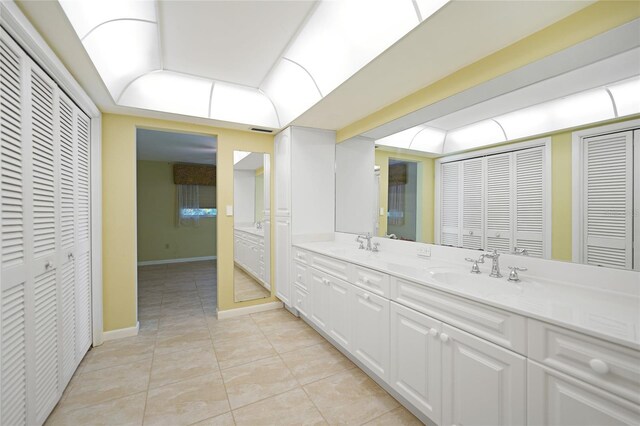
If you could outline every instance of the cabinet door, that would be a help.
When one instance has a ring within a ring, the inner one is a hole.
[[[481,158],[477,158],[461,162],[462,172],[462,198],[461,202],[462,212],[462,247],[465,248],[478,250],[483,248],[483,225],[484,221],[483,212],[484,191],[485,159]]]
[[[339,344],[348,350],[351,350],[352,326],[352,315],[351,313],[354,287],[350,284],[337,278],[327,276],[328,285],[330,313],[328,334]]]
[[[306,317],[304,318],[309,318],[310,314],[309,305],[310,300],[306,291],[297,285],[294,285],[294,306],[300,315]]]
[[[310,317],[312,322],[322,330],[327,332],[329,327],[328,322],[330,313],[329,308],[329,296],[328,281],[325,277],[325,274],[310,267],[308,274],[309,286],[309,296],[311,299],[311,310]]]
[[[442,421],[443,425],[520,425],[526,423],[526,359],[521,356],[445,324],[440,337],[442,344],[442,386],[443,390]]]
[[[391,303],[390,310],[390,320],[391,334],[390,347],[391,351],[390,370],[390,383],[393,388],[433,421],[439,424],[441,420],[441,343],[439,339],[439,334],[441,330],[441,323],[436,320],[395,303]]]
[[[528,425],[556,425],[560,426],[585,425],[640,425],[640,407],[626,400],[566,375],[528,361]]]
[[[486,239],[485,248],[488,250],[497,250],[503,253],[509,253],[512,249],[513,245],[512,232],[513,223],[512,176],[512,155],[510,153],[487,156],[486,198]]]
[[[286,305],[291,306],[290,299],[291,286],[290,279],[290,249],[290,218],[286,217],[277,217],[275,221],[275,274],[275,282],[276,296]]]
[[[389,371],[389,301],[364,290],[353,287],[354,300],[352,309],[353,317],[352,353],[383,380],[388,381]]]
[[[459,162],[446,163],[441,165],[441,199],[440,222],[440,244],[457,247],[461,245],[460,236],[460,184],[461,180],[460,173],[460,166]]]

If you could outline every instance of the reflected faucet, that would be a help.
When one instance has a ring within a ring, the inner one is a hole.
[[[492,267],[490,275],[490,277],[501,278],[502,276],[500,272],[499,261],[500,253],[497,252],[497,249],[494,249],[492,253],[488,254],[483,254],[483,257],[486,258],[492,259]]]
[[[356,241],[360,243],[359,249],[365,249],[364,242],[366,239],[367,243],[366,250],[369,251],[373,251],[371,242],[372,238],[372,234],[368,232],[367,234],[363,235],[359,235],[356,237]]]

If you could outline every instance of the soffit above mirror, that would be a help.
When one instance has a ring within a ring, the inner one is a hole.
[[[252,126],[279,129],[296,120],[311,107],[323,104],[330,94],[348,95],[357,105],[346,103],[302,117],[306,126],[336,129],[365,115],[448,73],[539,30],[587,6],[593,2],[555,2],[542,4],[536,1],[510,2],[483,2],[485,13],[476,13],[477,2],[378,1],[352,0],[310,2],[166,2],[121,0],[114,2],[89,1],[91,19],[84,19],[78,8],[67,17],[58,6],[35,6],[27,2],[18,2],[22,9],[73,71],[83,75],[78,79],[96,81],[83,74],[99,72],[102,84],[87,90],[104,93],[105,85],[108,96],[93,96],[102,100],[103,111],[149,114],[168,113],[181,120],[205,119],[211,124],[244,128]],[[367,87],[372,80],[361,72],[366,65],[369,73],[386,74],[385,67],[373,64],[371,60],[386,57],[392,60],[399,55],[408,62],[406,67],[396,61],[394,72],[404,71],[398,80],[385,77],[374,91]],[[430,36],[412,48],[395,49],[397,42],[411,35],[417,27]],[[427,45],[450,53],[437,62],[430,61],[423,49]],[[364,86],[358,93],[341,89],[346,81]],[[71,11],[84,1],[62,0],[65,11]],[[68,38],[69,20],[78,32],[77,41]],[[93,64],[87,67],[86,53],[77,55],[79,46],[89,54]],[[465,27],[477,30],[472,40],[465,34]],[[437,28],[448,29],[446,36],[431,33]],[[95,5],[108,3],[110,12],[105,12]],[[211,19],[204,19],[209,14],[216,15]]]

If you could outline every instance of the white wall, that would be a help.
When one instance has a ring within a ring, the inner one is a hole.
[[[234,223],[237,225],[251,223],[255,222],[255,170],[234,170]]]

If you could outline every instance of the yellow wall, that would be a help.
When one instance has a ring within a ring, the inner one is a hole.
[[[384,209],[384,216],[378,216],[379,235],[386,235],[387,231],[387,219],[386,214],[388,210],[388,181],[389,159],[395,159],[413,161],[420,163],[421,167],[422,182],[421,181],[422,192],[417,199],[421,204],[423,219],[421,227],[421,235],[417,235],[418,241],[429,243],[433,243],[434,239],[434,181],[435,177],[434,170],[434,160],[429,158],[400,153],[395,153],[376,149],[375,154],[375,164],[380,166],[380,182],[379,199],[380,207]]]
[[[553,54],[640,17],[640,1],[614,1],[602,0],[564,19],[451,74],[446,77],[371,114],[337,131],[337,141],[343,141],[451,96],[465,90]]]
[[[222,212],[217,221],[218,249],[218,302],[220,310],[224,310],[274,301],[274,295],[267,299],[235,303],[233,299],[233,218],[224,216],[225,205],[233,205],[233,150],[264,152],[269,153],[273,162],[273,136],[201,125],[130,116],[102,114],[103,220],[103,318],[105,331],[135,326],[137,318],[136,196],[136,127],[197,133],[217,136],[218,145],[217,162],[217,206]]]
[[[177,226],[177,209],[176,186],[173,181],[173,164],[168,162],[150,161],[137,161],[137,246],[138,262],[145,261],[192,258],[216,255],[216,218],[201,218],[196,226]]]

